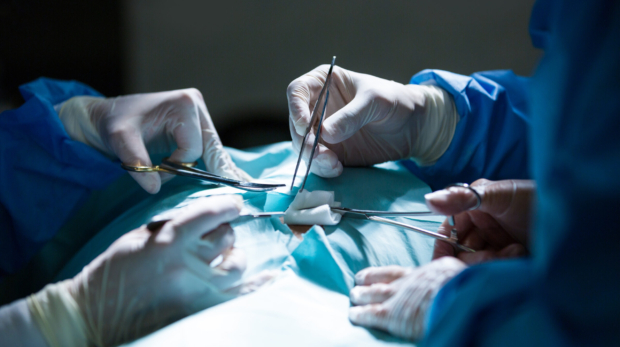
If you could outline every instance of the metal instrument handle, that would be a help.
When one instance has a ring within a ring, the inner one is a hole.
[[[464,251],[472,253],[476,251],[460,244],[459,244],[455,238],[450,237],[434,232],[407,224],[395,221],[385,218],[374,216],[365,216],[370,220],[381,223],[400,227],[406,229],[414,231],[434,238],[443,241],[447,242]]]
[[[432,216],[437,214],[431,211],[388,211],[370,210],[366,210],[354,209],[343,207],[331,207],[331,210],[334,211],[346,213],[350,213],[368,216],[372,215],[383,216]]]

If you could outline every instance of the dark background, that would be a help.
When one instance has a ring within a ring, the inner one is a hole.
[[[337,64],[345,68],[405,83],[417,72],[425,68],[437,68],[465,74],[488,69],[512,69],[518,74],[529,75],[533,70],[540,53],[532,48],[527,30],[533,0],[425,1],[386,0],[292,1],[117,0],[89,1],[0,0],[0,110],[18,106],[22,101],[17,89],[19,85],[41,76],[83,81],[108,96],[194,87],[202,91],[215,124],[225,145],[241,148],[289,139],[287,118],[286,87],[292,80],[337,55]]]

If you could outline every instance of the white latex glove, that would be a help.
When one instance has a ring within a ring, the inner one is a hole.
[[[226,223],[237,217],[242,206],[242,200],[237,196],[218,196],[199,200],[183,209],[157,231],[151,232],[144,226],[126,234],[113,243],[108,249],[89,264],[74,278],[48,286],[26,299],[30,312],[50,346],[113,346],[138,338],[186,316],[252,290],[269,280],[275,274],[268,272],[261,273],[240,286],[231,287],[239,278],[245,267],[245,258],[240,251],[232,248],[235,238],[232,228]],[[216,268],[209,265],[219,254],[224,254],[224,259]]]
[[[311,168],[312,173],[325,177],[334,177],[341,174],[343,166],[367,166],[388,161],[409,158],[415,160],[421,165],[431,165],[446,151],[452,139],[459,117],[450,94],[435,86],[407,85],[347,70],[334,66],[329,98],[319,146]],[[322,65],[297,79],[290,84],[287,90],[290,129],[294,147],[299,151],[303,137],[315,104],[326,78],[329,65]]]
[[[425,195],[426,203],[430,210],[442,215],[454,215],[458,239],[460,243],[475,250],[475,253],[461,252],[450,244],[439,240],[435,241],[433,259],[445,256],[453,256],[470,265],[497,259],[517,257],[527,255],[531,224],[535,201],[536,185],[533,180],[513,180],[491,181],[484,179],[479,179],[470,185],[478,192],[482,201],[480,206],[475,210],[469,210],[477,204],[476,196],[468,189],[457,187],[452,187]],[[438,233],[448,236],[453,228],[446,220],[438,229]]]
[[[213,124],[201,93],[196,88],[172,91],[105,98],[85,96],[72,98],[56,107],[67,132],[72,139],[82,142],[113,158],[119,158],[125,165],[140,166],[152,166],[149,154],[169,153],[176,147],[169,159],[176,162],[193,162],[202,156],[207,170],[221,176],[248,181],[252,179],[249,175],[237,167],[224,149]],[[158,193],[162,182],[172,177],[170,174],[129,172],[132,177],[149,193]]]
[[[431,304],[439,290],[452,278],[462,271],[466,266],[462,261],[452,257],[444,257],[417,268],[406,268],[398,266],[374,267],[365,269],[357,273],[355,277],[357,286],[352,289],[350,293],[351,302],[356,306],[350,308],[349,315],[350,320],[355,324],[371,328],[378,328],[397,336],[415,341],[421,339],[425,331],[426,317]]]

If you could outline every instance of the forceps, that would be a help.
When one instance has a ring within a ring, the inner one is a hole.
[[[470,248],[458,243],[457,232],[455,228],[452,229],[449,237],[445,235],[408,224],[392,220],[381,216],[401,217],[408,216],[424,216],[439,215],[431,211],[409,212],[397,212],[368,210],[362,210],[340,207],[331,207],[331,210],[336,212],[356,214],[362,216],[367,220],[399,227],[417,232],[451,244],[458,249],[468,252],[476,252]],[[453,216],[449,216],[448,219],[451,226],[455,225]]]
[[[286,184],[273,184],[246,182],[215,175],[199,169],[196,169],[197,162],[191,163],[176,163],[171,161],[165,157],[160,165],[150,166],[133,166],[121,164],[121,167],[127,171],[136,172],[163,172],[192,178],[217,184],[229,186],[243,190],[257,192],[262,192],[274,190],[278,187],[282,187]]]
[[[331,64],[324,84],[321,90],[318,98],[316,102],[307,128],[302,142],[300,151],[293,177],[290,189],[292,192],[296,175],[304,152],[305,146],[311,130],[312,129],[318,115],[319,106],[324,94],[326,94],[324,103],[322,107],[322,112],[319,120],[315,138],[311,151],[305,177],[298,193],[303,191],[309,174],[315,151],[318,145],[322,126],[329,97],[329,90],[333,68],[335,63],[336,56],[333,56]]]
[[[384,224],[392,225],[417,232],[451,244],[455,247],[463,251],[470,252],[472,253],[476,251],[459,243],[458,244],[457,232],[455,228],[452,228],[451,233],[449,237],[445,235],[434,232],[421,228],[412,225],[391,220],[387,218],[369,215],[365,215],[366,219]],[[454,226],[452,218],[451,226]],[[449,216],[449,222],[452,217],[453,216]]]
[[[447,217],[448,223],[451,227],[450,236],[448,236],[411,225],[386,218],[381,216],[421,216],[438,215],[432,211],[410,212],[398,212],[367,210],[361,210],[342,207],[331,207],[331,210],[342,213],[348,213],[360,215],[369,220],[384,224],[395,226],[414,231],[451,244],[460,250],[472,253],[476,251],[459,243],[458,244],[457,232],[455,225],[455,220],[453,215]],[[455,187],[459,187],[468,189],[473,192],[477,200],[476,205],[470,210],[475,210],[481,205],[482,201],[480,194],[466,183],[455,183],[447,186],[444,188]]]

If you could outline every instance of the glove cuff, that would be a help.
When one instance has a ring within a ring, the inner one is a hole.
[[[91,346],[87,334],[86,324],[77,303],[69,291],[69,280],[58,283],[48,285],[40,291],[27,298],[27,304],[30,312],[39,329],[50,347],[66,347]]]
[[[110,156],[109,152],[102,140],[96,128],[92,123],[90,115],[90,110],[93,103],[103,100],[103,98],[86,96],[79,96],[70,99],[63,103],[58,113],[59,117],[71,139],[84,143],[96,149],[106,156]]]
[[[431,306],[439,290],[450,280],[466,268],[466,265],[461,261],[452,257],[444,257],[431,262],[424,266],[424,273],[417,276],[409,276],[403,284],[403,288],[416,288],[408,295],[402,295],[396,299],[395,305],[396,309],[391,314],[388,318],[391,322],[391,332],[400,336],[404,336],[412,340],[417,340],[422,339],[426,330],[427,318]],[[402,317],[408,317],[408,319],[402,319]]]
[[[428,166],[433,164],[440,158],[450,145],[460,118],[458,113],[452,96],[440,87],[429,85],[418,85],[419,91],[424,95],[425,101],[424,114],[421,116],[423,120],[419,135],[415,145],[417,154],[412,160],[420,166]]]

